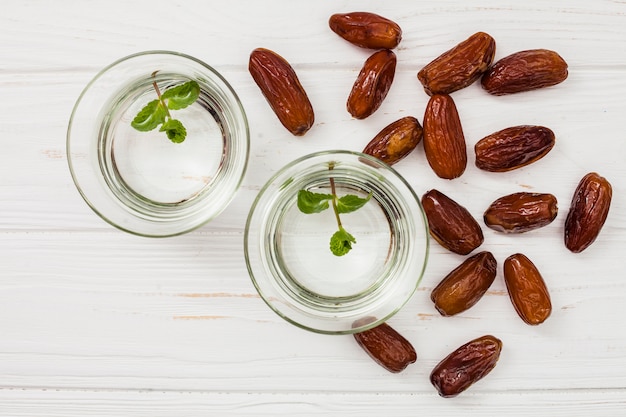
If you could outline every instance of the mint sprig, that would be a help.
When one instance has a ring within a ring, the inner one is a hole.
[[[371,193],[365,198],[361,198],[355,195],[348,194],[336,200],[337,210],[339,214],[349,213],[355,211],[359,209],[367,203],[371,197]]]
[[[184,141],[187,135],[187,131],[181,121],[173,118],[170,113],[170,110],[178,110],[183,109],[194,103],[199,98],[200,88],[196,81],[189,81],[166,90],[162,94],[155,80],[153,86],[156,92],[158,98],[150,102],[143,107],[135,117],[131,123],[132,127],[139,131],[145,132],[153,130],[161,125],[160,131],[165,132],[168,139],[175,143],[180,143]],[[151,75],[154,79],[156,72]]]
[[[331,236],[330,243],[330,250],[336,256],[342,256],[348,253],[352,249],[352,245],[356,243],[355,237],[345,230],[341,221],[340,214],[353,212],[364,206],[371,198],[371,192],[366,198],[362,198],[355,195],[349,194],[339,197],[337,196],[334,179],[330,177],[331,194],[315,193],[308,190],[299,190],[297,198],[297,204],[299,209],[302,213],[309,214],[319,213],[327,209],[332,206],[338,226],[338,230]]]
[[[329,200],[333,200],[334,196],[330,194],[313,193],[312,191],[304,190],[299,190],[298,195],[297,204],[300,211],[307,214],[319,213],[329,208]]]
[[[339,230],[333,234],[330,240],[330,249],[333,254],[337,256],[342,256],[348,253],[352,248],[352,244],[356,242],[356,238],[348,232],[342,227],[340,226]]]
[[[167,137],[174,143],[179,143],[183,141],[186,137],[187,131],[183,124],[179,120],[173,119],[169,119],[164,122],[159,130],[166,133]]]

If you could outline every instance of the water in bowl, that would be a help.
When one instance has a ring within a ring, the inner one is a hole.
[[[152,84],[155,79],[161,92],[189,80],[172,74],[157,74],[156,79],[147,74],[145,78],[137,79],[116,96],[103,120],[99,135],[99,164],[105,179],[120,199],[136,201],[139,205],[144,204],[164,206],[181,204],[192,199],[210,186],[222,166],[228,133],[225,121],[221,119],[218,105],[200,81],[201,89],[199,99],[185,109],[170,111],[173,118],[180,120],[187,129],[187,137],[183,143],[173,143],[157,128],[149,132],[136,131],[131,125],[133,118],[147,103],[158,98]]]
[[[355,212],[340,215],[342,226],[357,239],[349,252],[342,256],[335,256],[330,249],[330,237],[339,229],[332,207],[320,213],[306,214],[299,211],[295,198],[291,204],[285,206],[276,228],[276,257],[287,286],[298,292],[300,296],[342,300],[357,297],[374,289],[386,275],[385,271],[389,265],[388,260],[394,244],[394,227],[376,195],[369,202]],[[369,192],[335,178],[336,192],[339,197],[350,193],[365,199]],[[308,191],[331,194],[330,186],[320,186]]]

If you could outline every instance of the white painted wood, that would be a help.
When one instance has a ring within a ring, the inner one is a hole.
[[[626,148],[622,124],[626,111],[626,1],[491,1],[386,2],[190,1],[60,1],[8,1],[0,17],[0,134],[4,148],[0,163],[0,416],[199,415],[467,415],[624,415],[626,392],[625,271]],[[479,219],[489,202],[506,193],[528,189],[557,195],[560,214],[549,227],[520,236],[502,236],[485,228],[485,250],[491,250],[500,264],[513,252],[524,252],[539,266],[550,289],[554,307],[552,318],[539,327],[527,327],[514,313],[500,274],[483,301],[454,319],[439,316],[429,299],[430,289],[463,259],[432,243],[429,266],[418,292],[390,322],[416,346],[419,359],[402,373],[393,376],[371,361],[348,336],[332,337],[305,332],[282,321],[257,296],[247,274],[242,250],[243,230],[248,210],[262,183],[284,164],[311,151],[336,148],[360,150],[383,126],[407,114],[422,118],[427,98],[415,76],[420,67],[478,29],[497,38],[497,59],[521,49],[546,48],[558,50],[570,64],[570,78],[557,87],[510,97],[491,97],[475,85],[453,94],[463,121],[471,161],[460,180],[444,181],[433,175],[420,148],[396,166],[419,194],[436,187],[462,203]],[[74,189],[65,158],[65,132],[71,109],[83,86],[104,66],[126,54],[149,49],[180,50],[211,63],[234,85],[248,113],[251,131],[251,158],[244,184],[228,211],[206,226],[188,235],[166,239],[138,238],[113,229],[90,210]],[[334,11],[371,10],[396,20],[404,30],[395,82],[382,108],[367,120],[352,120],[345,110],[345,98],[368,52],[347,44],[328,29],[327,20]],[[292,62],[316,109],[316,126],[303,138],[294,138],[278,123],[247,71],[248,53],[258,45],[274,49]],[[473,167],[472,145],[486,134],[514,124],[545,124],[557,133],[557,145],[546,158],[524,169],[503,174],[487,174]],[[440,399],[428,381],[429,372],[442,357],[463,342],[487,332],[499,336],[505,345],[500,363],[489,376],[455,400]],[[614,197],[609,218],[597,242],[582,254],[570,254],[562,244],[563,225],[573,190],[582,175],[595,169],[613,183]]]
[[[191,417],[205,416],[209,413],[217,415],[266,416],[284,415],[303,417],[325,415],[372,416],[388,415],[409,417],[430,410],[428,403],[436,404],[436,411],[442,415],[482,416],[487,415],[512,415],[518,409],[520,415],[552,411],[554,416],[587,415],[600,415],[610,417],[623,416],[624,397],[621,391],[607,390],[598,392],[582,391],[565,392],[553,391],[522,393],[469,393],[452,401],[439,398],[433,402],[428,395],[382,394],[329,392],[289,393],[253,393],[237,392],[233,393],[195,392],[88,390],[65,390],[49,391],[11,390],[0,392],[0,400],[7,415],[16,417],[63,416],[86,415],[98,417],[103,416],[146,416],[164,417],[182,415]]]

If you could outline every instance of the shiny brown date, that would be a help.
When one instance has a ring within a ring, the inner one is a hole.
[[[496,95],[512,94],[551,86],[561,83],[568,77],[568,66],[564,59],[554,51],[543,49],[536,49],[518,52],[503,58],[494,64],[488,71],[483,74],[481,81],[482,87],[491,94]]]
[[[329,20],[329,26],[331,30],[344,39],[353,44],[362,48],[377,49],[393,49],[400,43],[402,36],[402,31],[399,25],[391,20],[376,14],[367,12],[334,13]]]
[[[453,48],[445,52],[427,65],[418,72],[418,78],[428,95],[439,94],[448,94],[468,86],[474,82],[486,71],[493,61],[495,52],[495,40],[489,35],[483,32],[477,32]]]
[[[475,145],[475,163],[478,168],[492,172],[504,172],[520,168],[530,164],[544,157],[555,145],[555,136],[552,130],[542,126],[523,125],[504,129],[494,133],[478,141]]]
[[[417,358],[416,352],[411,343],[388,324],[383,323],[373,328],[353,335],[357,342],[374,361],[389,371],[395,373],[401,372],[410,364],[415,362]]]
[[[612,189],[611,185],[606,178],[602,177],[593,171],[584,176],[579,183],[574,193],[569,211],[565,223],[565,246],[572,252],[577,253],[581,252],[591,245],[596,239],[600,232],[605,222],[609,212],[612,196]]]
[[[512,303],[517,313],[524,322],[530,325],[537,325],[542,323],[550,316],[552,308],[550,296],[545,283],[540,273],[534,264],[525,255],[517,253],[507,258],[504,263],[504,277],[507,289]]]
[[[375,157],[390,165],[392,165],[404,158],[417,147],[422,138],[423,130],[416,117],[408,116],[391,123],[379,132],[366,146],[362,152]]]
[[[437,176],[446,179],[453,179],[461,176],[467,167],[467,149],[462,127],[456,106],[451,96],[437,94],[430,97],[425,111],[424,120],[424,151],[429,164]]]
[[[479,301],[491,285],[495,279],[497,263],[493,255],[489,252],[484,251],[470,257],[446,276],[435,288],[431,293],[431,299],[434,303],[437,310],[444,316],[451,316],[462,312],[470,308]]]
[[[363,119],[368,117],[378,109],[386,97],[392,84],[395,75],[396,61],[396,55],[390,50],[385,49],[376,52],[369,57],[364,64],[352,88],[347,101],[347,109],[350,114],[357,119]]]
[[[421,199],[422,205],[427,218],[430,233],[433,238],[445,248],[458,254],[465,255],[469,253],[481,245],[484,240],[482,229],[478,223],[465,207],[462,206],[444,194],[434,189],[425,193]]]
[[[447,398],[456,396],[467,389],[475,383],[486,376],[496,365],[502,349],[502,341],[491,335],[485,335],[469,342],[463,345],[450,354],[439,363],[433,370],[430,375],[430,381],[437,390],[440,396]]]
[[[554,195],[546,193],[539,193],[519,192],[504,196],[494,201],[487,209],[484,213],[483,218],[486,225],[490,228],[497,231],[505,233],[523,233],[543,227],[549,224],[556,218],[558,211],[557,200]]]
[[[304,135],[314,124],[314,111],[307,95],[291,65],[281,56],[270,50],[262,48],[258,48],[252,51],[249,60],[249,71],[262,93],[284,127],[294,135],[299,136]]]

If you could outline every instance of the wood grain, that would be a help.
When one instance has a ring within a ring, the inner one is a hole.
[[[366,120],[353,120],[345,109],[347,94],[369,52],[348,44],[327,28],[330,14],[356,9],[352,2],[216,1],[15,1],[10,0],[0,17],[0,134],[4,148],[0,160],[0,416],[338,415],[513,415],[622,416],[626,405],[626,333],[623,329],[626,257],[626,143],[623,139],[623,119],[626,114],[626,2],[606,0],[543,1],[453,0],[411,4],[399,0],[359,2],[358,7],[396,20],[404,30],[395,82],[380,110]],[[310,152],[336,148],[361,150],[378,131],[391,122],[411,114],[421,121],[428,98],[416,78],[417,71],[434,57],[478,30],[489,32],[497,41],[496,59],[522,49],[545,48],[557,50],[570,64],[570,77],[560,86],[504,98],[488,96],[477,84],[454,93],[468,144],[469,168],[458,181],[441,180],[430,170],[421,147],[395,166],[419,195],[434,187],[453,197],[479,219],[492,200],[515,191],[551,192],[559,200],[559,215],[549,227],[518,236],[504,236],[485,227],[483,250],[491,250],[500,264],[512,253],[523,252],[538,266],[551,292],[554,313],[542,326],[530,327],[519,320],[508,298],[501,271],[485,297],[474,307],[453,319],[439,316],[428,297],[436,284],[464,259],[432,243],[428,269],[414,298],[389,322],[416,346],[419,361],[393,376],[371,361],[350,336],[324,336],[296,329],[271,312],[257,294],[248,276],[243,253],[243,232],[249,208],[263,183],[285,163]],[[116,230],[95,215],[77,193],[67,167],[65,136],[71,110],[83,87],[102,67],[128,54],[149,49],[177,50],[196,56],[218,69],[233,84],[248,114],[251,134],[250,164],[243,185],[228,210],[206,226],[187,235],[166,239],[138,238]],[[316,123],[304,138],[294,138],[281,126],[246,70],[249,51],[260,46],[276,50],[292,63],[316,110]],[[555,130],[556,146],[544,159],[526,168],[502,174],[484,173],[473,166],[473,144],[488,134],[516,124],[540,124]],[[449,351],[486,332],[498,336],[505,343],[500,363],[486,379],[453,401],[439,398],[427,379],[430,371]],[[607,222],[597,241],[584,253],[573,255],[563,245],[563,225],[575,186],[583,175],[594,169],[613,183],[614,198]]]

